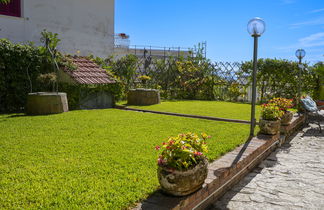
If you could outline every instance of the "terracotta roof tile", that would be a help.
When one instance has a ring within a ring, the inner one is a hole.
[[[77,67],[78,68],[74,70],[70,70],[64,69],[64,71],[74,79],[77,83],[84,84],[107,84],[116,83],[115,79],[108,75],[104,69],[100,68],[97,64],[92,61],[82,57],[71,57],[72,61]]]

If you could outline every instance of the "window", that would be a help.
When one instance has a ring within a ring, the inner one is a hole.
[[[6,4],[4,4],[0,3],[0,14],[3,15],[13,16],[17,17],[21,17],[21,0],[11,0],[10,3]]]

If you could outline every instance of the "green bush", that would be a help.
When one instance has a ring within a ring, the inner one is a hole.
[[[35,46],[31,43],[27,44],[15,44],[6,39],[0,39],[0,53],[1,57],[0,62],[0,112],[20,112],[24,110],[28,93],[33,92],[55,91],[57,83],[55,71],[52,56],[45,47],[40,46],[40,47]],[[111,92],[118,100],[121,96],[124,88],[117,78],[117,83],[97,86],[89,85],[78,85],[58,84],[58,91],[67,92],[70,109],[77,109],[81,91],[85,93],[93,91],[100,91],[105,90]],[[59,68],[65,68],[74,69],[75,67],[69,58],[56,51],[56,45],[61,41],[57,38],[57,34],[45,31],[42,32],[42,39],[55,55]],[[108,69],[106,73],[111,75],[109,76],[116,77]]]
[[[40,84],[36,81],[39,75],[43,72],[47,72],[45,68],[46,64],[42,62],[42,55],[39,48],[31,44],[24,45],[20,44],[12,44],[9,40],[5,39],[0,39],[0,56],[1,54],[0,64],[0,112],[4,112],[21,111],[24,106],[26,101],[27,93],[32,91],[41,89]]]
[[[274,97],[295,98],[298,96],[299,85],[301,85],[302,92],[308,93],[314,96],[314,90],[316,90],[316,75],[312,69],[305,63],[303,64],[305,68],[301,72],[301,77],[298,76],[300,70],[298,66],[298,62],[290,61],[286,60],[270,59],[259,59],[258,62],[257,80],[257,84],[261,100],[262,101],[266,101]],[[241,73],[246,74],[251,74],[253,68],[252,61],[242,63],[242,69]],[[251,85],[251,80],[249,82]]]

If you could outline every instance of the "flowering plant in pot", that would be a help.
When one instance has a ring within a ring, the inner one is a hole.
[[[141,82],[142,89],[143,88],[147,88],[147,84],[151,79],[151,77],[146,75],[142,75],[136,78]]]
[[[168,194],[179,196],[187,195],[199,189],[202,185],[208,174],[208,161],[204,154],[208,152],[206,140],[211,137],[204,133],[200,137],[196,134],[192,133],[188,133],[184,134],[180,134],[175,137],[169,137],[168,141],[162,143],[162,146],[156,146],[155,150],[161,150],[158,160],[158,177],[162,190]]]
[[[259,124],[260,129],[260,133],[273,135],[278,133],[279,129],[280,131],[281,118],[284,113],[279,107],[274,104],[268,103],[270,104],[265,104],[261,105],[261,118]]]
[[[293,99],[279,98],[274,98],[270,100],[269,103],[278,106],[281,111],[283,111],[283,114],[281,118],[281,123],[282,125],[286,125],[289,124],[293,117],[293,112],[289,111],[288,110],[288,109],[293,107]]]

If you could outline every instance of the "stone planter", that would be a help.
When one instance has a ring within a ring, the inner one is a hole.
[[[281,125],[289,125],[291,120],[292,120],[293,116],[293,112],[288,111],[286,112],[285,113],[282,117],[281,121]]]
[[[36,115],[55,114],[60,113],[69,111],[68,110],[68,103],[66,93],[46,92],[37,92],[33,93],[29,93],[27,97],[26,113],[32,115]]]
[[[260,118],[259,125],[260,129],[260,133],[270,135],[274,135],[278,133],[280,129],[281,122],[280,120],[274,121],[267,120],[261,119]]]
[[[171,171],[164,167],[158,167],[158,178],[162,189],[165,193],[176,196],[182,196],[187,195],[196,191],[202,186],[207,176],[208,172],[208,161],[205,159],[198,164],[198,165],[191,169],[185,171],[181,171],[175,170],[176,171]]]
[[[133,89],[129,90],[128,95],[128,104],[131,105],[148,105],[159,104],[160,102],[160,95],[159,90],[151,89],[147,89],[139,88],[137,89]]]

